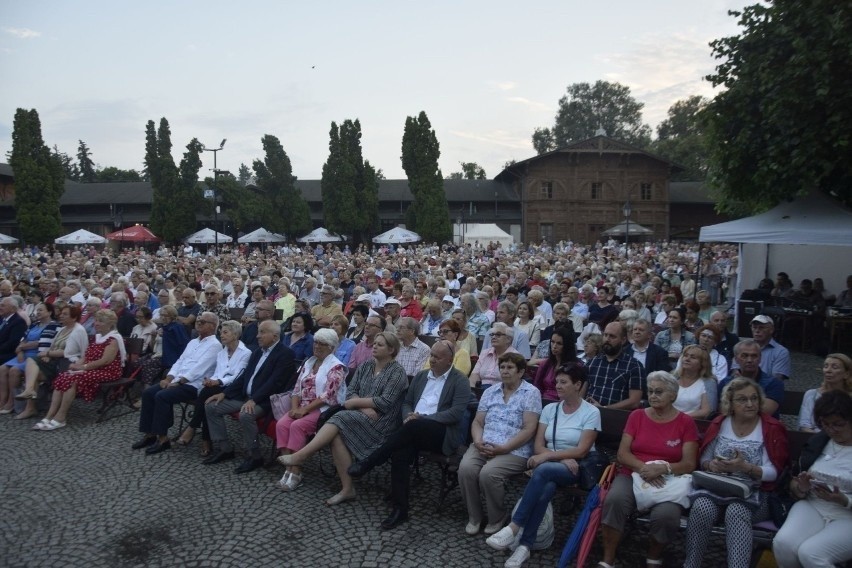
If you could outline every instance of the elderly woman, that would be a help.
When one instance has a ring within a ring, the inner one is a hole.
[[[798,464],[799,474],[790,482],[790,491],[799,501],[794,504],[785,522],[773,541],[773,553],[780,568],[817,567],[838,566],[852,558],[852,501],[852,416],[852,399],[849,394],[839,390],[830,390],[817,399],[814,408],[814,417],[821,430],[811,438],[803,450]]]
[[[326,501],[326,505],[333,506],[357,498],[348,470],[354,456],[358,461],[362,461],[379,448],[382,444],[401,424],[401,409],[408,382],[404,369],[395,359],[400,347],[399,339],[393,333],[381,332],[375,338],[372,351],[373,357],[359,366],[347,390],[346,398],[341,410],[335,414],[321,427],[312,441],[295,453],[279,456],[278,462],[287,467],[301,466],[307,458],[326,446],[331,445],[333,458],[342,487],[341,491]]]
[[[212,375],[202,381],[202,385],[194,404],[194,412],[188,426],[181,434],[176,443],[182,446],[186,446],[190,444],[199,425],[202,429],[202,442],[201,457],[209,456],[212,448],[206,413],[206,401],[211,397],[222,392],[227,385],[234,381],[247,366],[251,352],[240,339],[242,329],[239,321],[229,320],[222,323],[220,327],[220,341],[223,348],[217,355],[216,366]]]
[[[296,310],[296,296],[291,293],[289,280],[285,278],[280,278],[278,285],[278,297],[275,301],[274,305],[276,310],[282,310],[282,321],[285,321],[293,316]]]
[[[239,308],[241,309],[245,307],[247,298],[248,297],[242,280],[234,280],[232,283],[232,291],[227,297],[225,303],[227,308]]]
[[[647,383],[649,407],[631,412],[624,430],[617,455],[620,468],[604,503],[601,524],[603,559],[598,565],[604,568],[613,568],[616,552],[627,519],[637,508],[631,475],[634,471],[648,484],[659,487],[666,484],[665,474],[680,475],[690,473],[695,469],[698,449],[698,433],[695,420],[673,407],[679,387],[676,378],[663,370],[648,374]],[[649,545],[646,562],[647,566],[659,566],[666,546],[677,534],[683,509],[680,504],[666,501],[655,505],[650,509]]]
[[[341,314],[332,317],[331,328],[338,336],[338,345],[334,354],[344,365],[348,365],[352,353],[356,346],[355,342],[345,336],[346,333],[349,328],[349,321],[347,317]]]
[[[716,406],[717,394],[717,382],[710,368],[710,362],[708,353],[696,344],[685,348],[676,369],[673,374],[677,378],[679,386],[677,397],[673,405],[677,409],[696,419],[704,419],[708,417]]]
[[[569,363],[556,369],[556,387],[558,402],[546,406],[541,412],[534,444],[534,454],[527,460],[527,466],[534,471],[510,524],[488,538],[485,543],[498,550],[504,550],[512,544],[519,531],[523,529],[519,546],[504,565],[511,568],[519,567],[528,559],[540,525],[549,504],[558,488],[577,484],[580,476],[579,461],[595,450],[594,443],[601,428],[600,412],[597,407],[583,400],[582,393],[586,383],[586,370],[581,366]]]
[[[789,460],[786,429],[780,422],[760,411],[764,396],[760,385],[746,378],[736,378],[725,387],[721,399],[721,415],[712,421],[702,440],[700,451],[701,469],[708,472],[729,474],[750,484],[760,483],[760,491],[748,500],[719,497],[709,491],[695,490],[689,517],[685,550],[687,568],[700,568],[710,538],[712,526],[721,519],[726,528],[727,567],[744,568],[749,566],[752,548],[752,524],[770,519],[767,496],[774,488],[774,483]]]
[[[468,293],[460,296],[460,307],[463,309],[467,319],[467,330],[476,337],[482,337],[487,333],[491,323],[485,315],[480,309],[479,304],[474,294]]]
[[[33,320],[28,330],[15,349],[16,356],[0,367],[0,414],[10,414],[13,410],[13,398],[20,383],[25,370],[27,360],[47,350],[56,334],[58,325],[54,320],[52,304],[39,303],[36,308]]]
[[[89,343],[88,337],[82,325],[78,323],[81,312],[80,308],[76,306],[66,306],[59,311],[58,321],[61,327],[46,350],[33,357],[27,359],[24,371],[25,381],[25,390],[15,398],[26,400],[27,405],[24,411],[17,415],[15,419],[25,419],[35,415],[38,384],[44,381],[52,381],[58,373],[65,369],[68,364],[78,361],[84,355]]]
[[[299,312],[292,317],[290,323],[291,324],[290,331],[282,336],[281,340],[283,344],[293,350],[296,360],[301,361],[306,359],[311,356],[312,352],[313,334],[310,332],[313,328],[313,319],[309,313]]]
[[[505,492],[504,481],[510,477],[523,472],[533,452],[533,440],[541,411],[541,399],[539,390],[522,379],[527,363],[521,354],[515,353],[505,353],[499,357],[499,369],[501,382],[483,393],[471,428],[472,442],[461,462],[458,474],[460,488],[469,518],[465,531],[468,535],[475,535],[480,532],[483,519],[482,494],[485,498],[487,517],[486,534],[494,534],[504,526],[507,516],[504,500]]]
[[[452,311],[451,318],[457,322],[460,328],[459,338],[456,341],[458,347],[467,351],[472,355],[477,354],[479,350],[477,343],[477,337],[469,331],[467,326],[468,322],[467,316],[464,310],[460,308],[457,308]]]
[[[723,337],[720,331],[714,325],[706,324],[696,330],[694,334],[698,341],[698,345],[706,351],[709,356],[713,374],[717,381],[721,381],[728,377],[728,366],[727,359],[715,349],[715,346],[721,342]]]
[[[242,323],[249,323],[256,320],[256,311],[257,303],[265,299],[266,299],[266,289],[259,284],[254,284],[251,289],[251,296],[247,297],[245,301],[245,311],[242,318]]]
[[[400,312],[400,317],[411,317],[419,321],[423,316],[423,311],[419,302],[415,296],[415,289],[413,285],[409,284],[405,284],[402,288],[402,293],[399,299],[401,307]]]
[[[339,339],[338,334],[329,329],[321,329],[314,335],[313,354],[303,365],[292,395],[290,411],[276,423],[276,436],[277,446],[281,455],[291,454],[304,448],[309,438],[316,433],[320,413],[328,408],[339,404],[338,394],[344,383],[347,373],[347,366],[334,355]],[[302,483],[303,475],[301,465],[292,465],[287,467],[278,484],[283,491],[293,491]]]
[[[670,310],[667,322],[669,327],[659,332],[655,337],[654,342],[668,352],[671,363],[675,364],[686,346],[696,344],[695,336],[684,327],[685,315],[685,309],[680,307]]]
[[[497,322],[490,331],[491,347],[483,349],[469,377],[470,383],[472,387],[480,385],[485,388],[502,382],[502,374],[499,360],[501,356],[507,353],[519,353],[511,346],[515,330],[502,322]]]
[[[131,338],[140,338],[144,341],[142,351],[147,352],[152,349],[158,330],[157,325],[152,322],[152,310],[146,306],[142,306],[137,309],[135,316],[137,323],[133,328],[130,335]]]
[[[469,352],[458,344],[458,340],[461,330],[460,325],[455,320],[452,319],[442,322],[438,335],[444,340],[452,342],[455,347],[455,351],[452,366],[460,371],[466,376],[470,375],[471,367],[471,361]],[[423,369],[430,369],[431,361],[431,357],[426,360]]]
[[[54,393],[48,413],[33,429],[48,431],[65,427],[67,423],[67,414],[78,393],[88,402],[93,401],[99,390],[99,384],[120,378],[126,356],[123,339],[116,329],[117,317],[112,310],[105,309],[98,312],[95,327],[97,334],[93,342],[89,344],[83,359],[71,364],[69,370],[58,375],[54,382]]]
[[[567,364],[578,362],[575,346],[573,329],[564,324],[556,329],[548,342],[550,349],[549,357],[540,364],[533,380],[533,384],[541,391],[543,399],[552,401],[559,400],[556,379],[557,372]]]
[[[178,359],[189,342],[190,338],[185,326],[179,321],[177,309],[171,305],[160,307],[159,318],[159,327],[158,334],[154,341],[153,354],[144,356],[141,361],[142,369],[140,373],[141,380],[146,384],[152,384],[161,380],[163,371],[171,367]]]
[[[95,320],[95,316],[102,307],[102,302],[100,298],[90,296],[88,300],[86,301],[85,312],[81,317],[81,321],[80,322],[89,337],[93,337],[96,333],[94,328]]]
[[[583,353],[579,358],[580,362],[587,366],[591,360],[601,352],[603,341],[603,337],[601,333],[595,333],[588,335],[585,340]]]
[[[529,338],[529,343],[531,352],[535,352],[536,347],[540,341],[540,320],[535,317],[535,309],[530,301],[527,301],[518,303],[517,312],[517,316],[514,323],[515,327],[525,332]]]
[[[819,426],[814,416],[814,407],[817,400],[825,393],[836,390],[840,390],[852,395],[852,358],[842,353],[832,353],[826,357],[823,367],[823,383],[817,388],[806,391],[802,403],[799,415],[799,430],[807,432],[820,432]]]
[[[420,334],[436,336],[440,325],[445,319],[441,307],[441,301],[438,299],[430,299],[426,305],[426,311],[421,321],[421,325]]]

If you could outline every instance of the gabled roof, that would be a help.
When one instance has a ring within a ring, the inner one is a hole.
[[[670,166],[673,171],[683,171],[682,167],[666,159],[642,149],[604,135],[596,135],[596,136],[567,145],[546,153],[517,162],[507,167],[495,177],[495,181],[511,181],[520,176],[518,172],[535,161],[559,154],[580,154],[584,153],[593,154],[633,154],[642,155]]]

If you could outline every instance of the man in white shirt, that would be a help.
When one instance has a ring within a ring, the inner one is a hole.
[[[374,275],[370,275],[367,280],[367,286],[372,308],[378,308],[384,306],[387,298],[386,294],[381,290],[379,288],[378,278]]]
[[[202,312],[194,323],[199,336],[189,343],[178,360],[171,368],[168,376],[157,384],[152,385],[143,391],[139,425],[139,430],[144,433],[144,438],[133,444],[132,449],[146,448],[146,454],[154,454],[170,449],[171,445],[168,437],[168,430],[173,423],[174,418],[173,405],[182,402],[190,402],[196,399],[202,387],[203,380],[211,376],[215,368],[217,356],[222,347],[215,335],[220,319],[211,312]]]
[[[465,410],[472,397],[467,377],[451,365],[456,351],[453,342],[440,340],[433,345],[430,352],[430,369],[419,372],[412,381],[402,406],[403,426],[392,435],[383,445],[367,458],[350,466],[348,472],[352,477],[359,478],[375,467],[392,457],[391,478],[391,491],[393,510],[390,516],[381,523],[382,530],[391,530],[408,520],[410,465],[418,451],[430,452],[451,455],[462,443],[469,420]]]

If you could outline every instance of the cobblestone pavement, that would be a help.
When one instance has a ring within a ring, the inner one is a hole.
[[[321,459],[327,472],[331,469],[329,453],[312,458],[307,467],[305,484],[292,494],[284,494],[274,486],[282,471],[276,464],[241,476],[232,472],[238,462],[201,466],[197,444],[151,456],[129,448],[138,438],[136,412],[94,425],[95,406],[78,400],[66,428],[52,432],[31,431],[34,420],[17,421],[0,415],[0,451],[3,455],[0,500],[4,505],[0,523],[0,565],[12,567],[83,567],[320,566],[433,567],[502,566],[508,554],[487,548],[484,536],[470,537],[463,534],[466,518],[457,488],[449,497],[443,512],[436,512],[439,479],[434,465],[422,466],[427,481],[413,490],[411,520],[395,531],[380,531],[378,525],[389,512],[383,497],[389,483],[388,466],[383,466],[356,483],[359,500],[328,509],[322,501],[338,491],[336,477],[325,477],[318,468]],[[556,539],[549,551],[534,552],[526,567],[554,566],[577,512],[565,513],[567,499],[557,502]],[[628,537],[619,552],[619,566],[641,565],[643,543],[641,535]],[[816,384],[820,358],[796,355],[796,365],[811,377],[804,382]],[[721,541],[705,564],[723,565]],[[520,495],[522,484],[512,483],[507,501],[514,502]],[[681,557],[675,546],[667,564],[676,566]]]

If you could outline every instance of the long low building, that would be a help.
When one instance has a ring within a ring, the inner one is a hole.
[[[714,202],[702,182],[670,182],[670,174],[678,167],[660,158],[603,136],[597,137],[511,165],[492,180],[443,180],[452,222],[463,229],[466,224],[494,223],[512,235],[516,241],[567,240],[590,242],[600,239],[603,231],[623,221],[623,206],[629,200],[631,204],[631,222],[651,229],[653,239],[696,239],[701,226],[728,220],[714,212]],[[63,226],[69,232],[80,228],[103,235],[122,227],[149,223],[153,191],[150,182],[78,183],[68,180],[60,204]],[[379,189],[379,215],[382,231],[405,223],[405,212],[413,200],[407,180],[380,180]],[[9,164],[0,164],[0,233],[20,237],[14,213],[14,174]],[[324,225],[320,180],[297,180],[296,184],[308,203],[314,228]],[[254,226],[235,227],[224,211],[218,218],[218,230],[235,237],[258,228]],[[214,217],[198,214],[198,228],[213,227]]]

